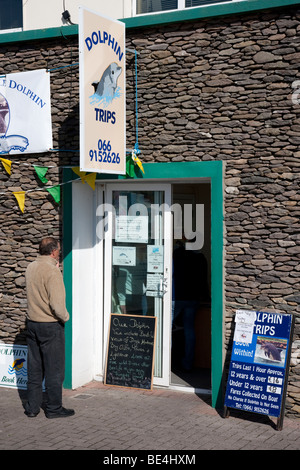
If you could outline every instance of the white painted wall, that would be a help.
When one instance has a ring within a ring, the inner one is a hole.
[[[23,30],[31,30],[58,27],[68,24],[63,20],[62,15],[64,9],[69,11],[72,23],[78,24],[78,7],[82,6],[108,17],[115,19],[120,19],[132,16],[132,4],[133,0],[50,0],[27,0],[23,2]]]
[[[101,375],[103,362],[102,351],[102,321],[103,315],[101,298],[102,294],[102,249],[101,242],[96,236],[95,216],[97,201],[100,191],[94,190],[86,183],[79,182],[72,183],[72,216],[73,224],[72,231],[73,237],[72,256],[73,270],[72,274],[73,278],[72,337],[72,388],[76,388],[94,379],[96,375]]]

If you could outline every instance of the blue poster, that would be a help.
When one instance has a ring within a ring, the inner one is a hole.
[[[286,376],[286,367],[288,358],[290,337],[292,322],[292,315],[260,312],[236,311],[236,317],[235,332],[225,398],[225,406],[238,409],[276,417],[280,415]]]

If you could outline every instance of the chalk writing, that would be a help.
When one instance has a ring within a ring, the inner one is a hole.
[[[111,318],[108,347],[105,384],[146,389],[151,389],[152,385],[153,365],[156,324],[156,318],[148,316],[136,315],[137,316],[112,314]]]

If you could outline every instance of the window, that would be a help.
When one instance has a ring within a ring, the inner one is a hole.
[[[141,14],[157,12],[187,8],[218,3],[223,3],[234,0],[136,0],[136,14]]]
[[[185,0],[185,6],[186,8],[191,7],[206,5],[208,5],[218,3],[222,3],[232,0]]]
[[[138,14],[163,11],[169,10],[173,10],[178,8],[178,0],[137,0],[137,14]]]
[[[23,27],[23,19],[22,4],[22,0],[0,0],[0,31],[14,29],[18,29]]]

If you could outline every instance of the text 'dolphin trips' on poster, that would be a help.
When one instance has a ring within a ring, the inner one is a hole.
[[[281,414],[285,396],[285,387],[287,379],[293,322],[292,315],[286,314],[239,310],[236,313],[232,353],[226,391],[225,406],[251,412],[273,416],[278,418]]]

